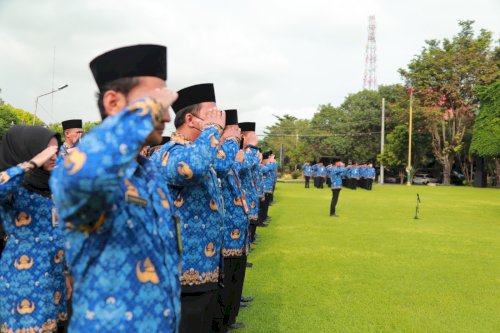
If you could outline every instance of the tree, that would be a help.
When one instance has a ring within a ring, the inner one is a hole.
[[[308,120],[300,119],[290,115],[285,115],[283,116],[275,116],[277,121],[274,125],[266,127],[265,135],[267,136],[258,144],[265,150],[273,150],[277,156],[280,150],[281,144],[283,144],[285,153],[284,164],[291,169],[295,169],[297,166],[301,166],[305,160],[312,158],[312,153],[304,143],[301,137],[303,135],[307,132],[309,122]]]
[[[33,120],[33,115],[21,109],[16,108],[10,105],[2,102],[0,105],[0,137],[4,137],[3,136],[13,125],[20,124],[26,124],[31,125]],[[45,125],[39,118],[35,118],[35,125]]]
[[[432,137],[432,146],[434,155],[443,168],[443,184],[450,184],[450,175],[456,156],[464,147],[464,136],[473,123],[478,101],[478,97],[474,87],[478,85],[487,85],[499,78],[500,72],[500,61],[497,55],[499,51],[492,49],[492,33],[482,29],[478,36],[474,36],[473,21],[459,21],[461,31],[450,40],[445,38],[442,42],[437,40],[428,40],[420,55],[416,56],[410,63],[407,69],[399,69],[400,74],[405,78],[407,86],[415,89],[418,105],[428,110],[428,127]]]
[[[498,79],[495,83],[487,87],[478,87],[477,91],[481,102],[478,114],[474,125],[472,141],[470,151],[472,153],[482,157],[489,157],[495,159],[496,173],[496,181],[497,187],[500,187],[500,82]]]

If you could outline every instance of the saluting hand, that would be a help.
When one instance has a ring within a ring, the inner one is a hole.
[[[148,96],[154,99],[159,103],[160,103],[162,107],[164,110],[168,110],[168,109],[178,97],[178,93],[166,87],[165,87],[161,89],[159,88],[155,89],[147,93],[147,97]]]
[[[56,154],[57,154],[58,148],[57,146],[49,146],[41,152],[31,159],[31,161],[35,163],[38,168],[40,167],[51,158]]]
[[[241,162],[243,162],[245,157],[244,152],[243,150],[239,150],[236,155],[235,160]]]
[[[202,110],[200,117],[202,119],[201,122],[202,128],[211,123],[219,124],[218,125],[222,128],[226,127],[225,126],[225,111],[220,110],[215,107],[216,108],[212,108],[205,111]]]
[[[230,127],[226,127],[222,136],[224,138],[228,138],[232,137],[241,138],[241,131],[239,127],[235,126],[228,126]]]

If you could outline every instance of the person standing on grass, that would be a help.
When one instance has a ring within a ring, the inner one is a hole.
[[[319,161],[318,165],[315,175],[317,177],[318,181],[318,186],[316,187],[323,189],[324,187],[324,183],[326,180],[326,168],[321,161],[320,163]]]
[[[67,316],[66,300],[70,298],[71,288],[68,279],[65,275],[66,258],[63,246],[64,238],[57,226],[57,221],[54,216],[54,205],[48,181],[56,165],[60,136],[43,127],[17,125],[10,128],[0,146],[0,220],[4,221],[8,239],[0,264],[0,332],[54,332],[62,329]]]
[[[234,160],[238,145],[231,139],[226,142],[236,146],[232,153],[222,152],[219,148],[225,125],[225,112],[217,108],[214,84],[207,83],[190,86],[178,91],[178,98],[172,105],[175,115],[174,124],[177,130],[171,135],[171,140],[154,153],[151,159],[160,170],[164,181],[168,186],[174,202],[174,213],[180,217],[183,249],[182,256],[182,270],[180,275],[181,291],[181,314],[180,333],[207,333],[211,331],[214,312],[217,308],[217,293],[221,279],[222,258],[221,254],[224,207],[219,181],[217,177],[216,162],[225,156],[229,160]],[[227,138],[240,136],[238,130],[223,133]]]
[[[330,208],[330,217],[340,217],[336,213],[336,208],[341,188],[342,190],[342,177],[346,170],[343,163],[339,160],[335,160],[335,165],[329,168],[328,172],[332,181],[331,185],[332,195],[331,203]]]
[[[374,181],[376,174],[375,168],[372,167],[374,166],[370,163],[367,167],[366,172],[367,190],[372,190],[373,181]]]
[[[256,124],[253,122],[238,123],[242,133],[242,147],[244,151],[244,161],[242,170],[240,171],[240,175],[242,187],[245,192],[250,212],[249,217],[250,223],[249,227],[250,235],[250,242],[254,242],[255,238],[256,228],[258,223],[259,201],[256,182],[258,169],[260,163],[259,152],[257,147],[258,141],[255,130]]]
[[[302,174],[305,180],[305,188],[309,188],[309,184],[311,176],[312,170],[312,168],[309,162],[307,162],[303,165],[302,170]]]
[[[50,184],[59,216],[59,227],[65,231],[68,260],[75,283],[73,299],[73,314],[68,332],[77,333],[121,331],[177,333],[180,319],[180,285],[178,277],[179,258],[181,247],[167,187],[154,164],[138,154],[143,146],[160,144],[165,122],[170,122],[168,108],[178,95],[166,87],[167,69],[167,48],[160,45],[133,45],[112,50],[98,56],[90,62],[90,68],[98,87],[97,102],[103,122],[89,132],[75,148],[60,160],[50,180]]]

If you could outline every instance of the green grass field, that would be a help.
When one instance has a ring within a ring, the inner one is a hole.
[[[269,228],[259,228],[260,241],[248,258],[255,266],[247,271],[244,295],[256,297],[249,308],[241,310],[238,320],[245,323],[246,329],[237,331],[247,333],[298,332],[500,332],[500,190],[463,187],[395,186],[374,186],[372,191],[342,189],[337,207],[338,218],[329,218],[330,189],[304,189],[302,184],[278,184],[275,195],[275,205],[271,207],[269,215],[273,218]],[[416,192],[421,196],[420,219],[414,221]]]

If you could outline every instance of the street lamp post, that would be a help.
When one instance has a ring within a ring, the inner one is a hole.
[[[32,125],[34,126],[35,125],[35,121],[37,112],[38,100],[39,98],[44,96],[49,95],[64,89],[68,87],[68,84],[66,84],[62,86],[47,93],[45,93],[36,97],[35,104],[35,108]]]
[[[410,97],[409,118],[409,127],[408,134],[409,132],[408,143],[408,158],[407,173],[408,171],[407,178],[407,186],[411,186],[412,168],[411,164],[412,150],[412,124],[413,112],[412,108],[413,104],[413,88],[411,88],[410,91]]]

